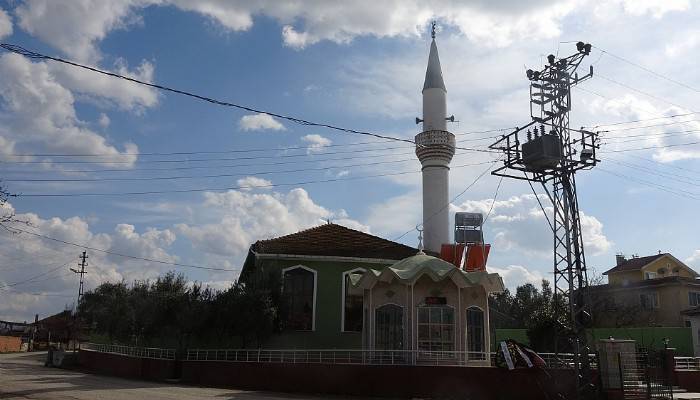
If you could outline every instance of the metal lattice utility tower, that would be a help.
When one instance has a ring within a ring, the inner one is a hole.
[[[84,281],[85,267],[88,265],[87,262],[88,257],[85,250],[79,257],[81,261],[78,265],[80,268],[80,270],[75,270],[77,269],[70,268],[71,271],[80,275],[79,291],[78,296],[78,300],[77,304],[79,305],[84,291]]]
[[[580,399],[591,398],[594,393],[586,343],[585,328],[590,319],[586,290],[588,284],[575,179],[575,172],[582,169],[589,169],[597,164],[596,151],[599,147],[597,133],[569,128],[569,113],[571,109],[571,88],[594,74],[592,65],[587,74],[580,77],[576,71],[585,56],[590,54],[591,45],[577,42],[577,53],[559,60],[553,55],[548,55],[548,65],[539,71],[527,70],[527,76],[530,81],[530,100],[531,122],[498,140],[489,148],[503,151],[505,155],[504,165],[491,173],[495,175],[541,183],[552,203],[554,211],[553,220],[550,224],[554,235],[554,268],[555,304],[568,303],[568,311],[556,306],[557,319],[565,318],[574,349],[575,357],[574,363],[578,386],[577,394]]]

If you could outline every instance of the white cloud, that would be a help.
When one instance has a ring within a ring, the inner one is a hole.
[[[300,138],[302,141],[309,144],[307,148],[307,153],[312,154],[310,153],[321,151],[325,147],[330,146],[333,142],[327,138],[317,134],[308,134]]]
[[[493,245],[501,251],[516,250],[530,256],[551,257],[552,245],[552,233],[547,223],[534,195],[530,194],[524,194],[504,200],[498,200],[494,203],[492,211],[484,227],[487,236],[493,236]],[[603,224],[596,218],[581,212],[581,228],[585,249],[593,255],[603,254],[609,250],[612,244],[603,233]],[[453,208],[453,211],[482,212],[486,216],[494,199],[468,200]],[[551,222],[553,210],[551,206],[547,206],[548,201],[545,195],[540,195]]]
[[[12,34],[13,30],[12,20],[5,10],[0,7],[0,40]]]
[[[498,273],[504,281],[505,286],[509,288],[512,291],[519,286],[528,283],[534,284],[535,286],[539,287],[543,279],[545,278],[540,271],[532,271],[520,265],[511,265],[502,268],[489,265],[487,270],[492,273]]]
[[[111,121],[109,117],[109,116],[104,113],[101,113],[99,117],[98,122],[99,126],[103,128],[107,128],[110,125]]]
[[[278,131],[285,130],[284,126],[270,115],[262,113],[257,113],[259,114],[246,115],[241,118],[239,122],[239,126],[242,130],[247,131],[270,130]]]
[[[271,189],[272,181],[252,176],[247,177],[243,178],[237,180],[237,184],[242,190],[249,191],[257,189]]]
[[[622,5],[626,12],[636,16],[647,14],[651,14],[655,18],[662,18],[666,13],[676,11],[684,11],[690,8],[690,0],[665,0],[661,1],[655,0],[616,0]]]
[[[691,256],[685,259],[685,262],[689,264],[695,263],[699,263],[700,261],[700,249],[696,250],[695,250]]]
[[[21,148],[28,145],[33,152],[40,151],[66,153],[93,154],[103,154],[114,158],[101,158],[96,162],[107,165],[112,161],[127,161],[127,166],[136,162],[138,150],[137,146],[129,141],[123,144],[124,151],[121,152],[104,137],[86,127],[86,123],[76,116],[73,93],[55,79],[46,63],[40,62],[35,63],[15,54],[6,54],[0,57],[0,74],[4,79],[0,80],[0,97],[2,101],[2,110],[0,118],[4,126],[0,127],[0,134],[10,145]]]
[[[67,269],[76,265],[81,248],[43,239],[24,233],[13,234],[1,229],[0,242],[4,251],[0,254],[0,264],[10,267],[0,269],[0,285],[25,281],[33,276],[37,278],[23,284],[17,285],[2,295],[7,301],[0,302],[0,319],[23,320],[37,312],[43,317],[62,310],[64,304],[71,305],[75,299],[71,297],[77,289],[76,275]],[[178,257],[171,254],[168,249],[177,238],[171,230],[146,229],[143,233],[138,233],[133,225],[117,224],[111,233],[96,233],[92,231],[87,220],[80,217],[60,218],[45,218],[33,213],[19,213],[16,218],[30,222],[31,227],[19,226],[23,229],[60,240],[129,255],[172,262],[178,261]],[[135,260],[88,250],[88,263],[85,289],[90,290],[102,282],[153,278],[168,270],[167,266],[140,260]],[[7,204],[5,211],[13,211],[12,205]],[[57,296],[42,296],[41,293],[57,294]]]
[[[206,193],[201,209],[207,213],[198,217],[194,221],[209,220],[213,222],[195,224],[177,224],[176,229],[181,235],[189,239],[195,248],[205,253],[227,257],[242,257],[253,242],[295,232],[324,223],[326,219],[331,219],[336,223],[359,230],[368,231],[368,227],[348,217],[344,210],[332,211],[314,202],[303,188],[295,188],[286,193],[259,193],[239,191],[229,191],[225,193]]]
[[[135,83],[87,71],[63,64],[49,63],[48,66],[55,79],[68,89],[80,95],[80,100],[89,101],[98,105],[107,107],[114,106],[124,110],[129,110],[141,114],[148,108],[156,106],[159,99],[158,92],[154,89]],[[118,59],[110,70],[122,75],[146,82],[152,82],[154,74],[154,65],[147,61],[143,61],[134,70],[130,70],[124,59]]]
[[[665,54],[670,57],[691,56],[690,52],[696,48],[700,43],[700,30],[694,29],[688,31],[684,31],[679,37],[675,37],[673,41],[669,43],[665,46]]]

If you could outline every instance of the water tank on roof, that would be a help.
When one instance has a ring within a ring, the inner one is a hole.
[[[454,237],[456,243],[483,243],[483,235],[481,227],[483,223],[483,215],[480,213],[458,212],[455,215],[455,226]]]

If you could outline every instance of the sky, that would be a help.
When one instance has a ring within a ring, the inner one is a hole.
[[[648,255],[667,251],[700,271],[700,241],[697,233],[700,159],[700,125],[695,113],[700,83],[696,62],[700,39],[700,2],[677,0],[528,1],[360,1],[70,0],[0,0],[0,41],[105,70],[277,114],[410,140],[420,129],[421,93],[430,42],[430,20],[438,21],[437,39],[448,98],[448,113],[458,120],[448,126],[463,147],[486,148],[498,134],[530,121],[526,69],[541,69],[548,54],[571,55],[578,40],[594,44],[582,66],[594,66],[594,76],[572,92],[571,124],[602,130],[601,164],[576,175],[587,263],[594,278],[613,266],[616,253]],[[88,250],[87,290],[105,281],[152,279],[172,269],[220,290],[235,281],[250,244],[330,221],[417,247],[416,225],[422,220],[420,166],[410,144],[298,124],[268,115],[215,105],[46,60],[28,59],[2,50],[0,54],[0,176],[6,189],[19,196],[10,198],[5,211],[30,224],[17,226],[26,233],[0,231],[0,319],[23,321],[61,311],[76,301],[78,278],[73,272],[82,249],[73,243],[109,252]],[[534,195],[526,182],[500,179],[487,173],[449,206],[452,211],[492,211],[483,230],[492,248],[488,270],[501,273],[508,287],[552,278],[552,236]],[[455,197],[488,168],[497,156],[479,151],[457,151],[450,174],[450,197]]]

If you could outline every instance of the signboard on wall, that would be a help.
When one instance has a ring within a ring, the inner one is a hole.
[[[447,304],[446,297],[425,297],[425,304],[428,305],[445,305]]]

